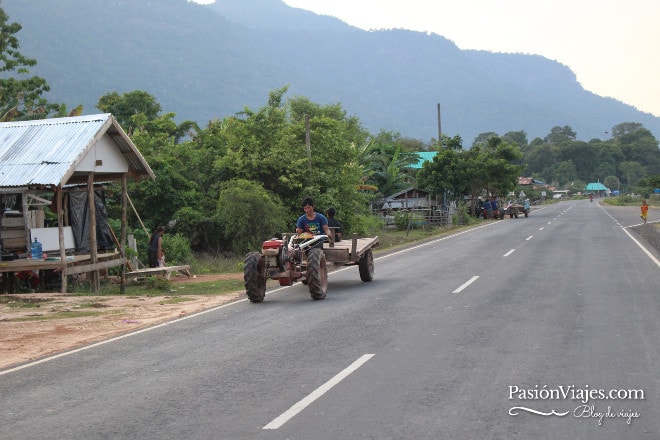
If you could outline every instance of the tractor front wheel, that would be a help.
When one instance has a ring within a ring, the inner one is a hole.
[[[247,254],[244,263],[244,278],[246,293],[250,301],[254,303],[259,303],[263,301],[265,297],[266,286],[265,267],[265,261],[260,252],[251,252]]]
[[[326,296],[327,290],[328,276],[325,256],[322,249],[311,249],[307,257],[306,279],[309,291],[313,300],[323,300]]]

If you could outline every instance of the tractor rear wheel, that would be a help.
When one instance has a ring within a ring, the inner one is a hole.
[[[374,269],[373,254],[371,249],[368,249],[360,259],[358,263],[360,278],[363,282],[368,282],[373,280],[374,273]]]
[[[322,249],[311,249],[308,254],[307,259],[306,279],[312,299],[319,300],[326,298],[328,278],[325,255]]]
[[[265,297],[266,286],[265,267],[265,261],[260,252],[249,252],[244,261],[244,278],[246,293],[250,301],[254,303],[259,303],[263,301]]]

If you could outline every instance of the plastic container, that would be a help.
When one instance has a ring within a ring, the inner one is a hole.
[[[31,258],[34,260],[39,260],[43,259],[43,258],[42,244],[38,241],[36,237],[35,237],[34,241],[31,245]]]

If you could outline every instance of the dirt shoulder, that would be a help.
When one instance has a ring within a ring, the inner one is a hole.
[[[34,303],[34,307],[15,309],[5,304],[0,304],[0,370],[43,357],[72,349],[205,310],[240,299],[244,296],[243,290],[226,295],[188,296],[174,298],[166,295],[153,297],[115,296],[73,296],[49,293],[36,293],[9,295],[18,300],[25,298]],[[213,281],[230,277],[242,279],[242,274],[222,275],[198,275],[193,278],[172,278],[173,283],[188,283]],[[58,317],[58,313],[65,313],[77,312],[78,317]]]

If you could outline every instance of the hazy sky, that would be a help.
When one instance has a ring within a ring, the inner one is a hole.
[[[334,16],[349,24],[366,30],[397,28],[431,32],[441,35],[453,41],[459,48],[522,53],[541,55],[566,65],[573,71],[584,88],[602,96],[612,97],[634,106],[640,110],[660,116],[660,1],[655,0],[384,0],[283,0],[287,5],[312,11],[318,14]],[[213,0],[194,0],[200,3],[209,3]]]

